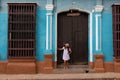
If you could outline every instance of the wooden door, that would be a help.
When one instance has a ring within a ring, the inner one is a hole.
[[[73,44],[72,42],[73,48],[73,58],[72,58],[75,63],[83,62],[87,62],[88,60],[88,14],[84,13],[80,13],[82,14],[79,16],[72,17],[73,21],[72,23],[74,24],[72,24],[73,28],[73,38],[72,40]]]
[[[88,60],[88,15],[87,13],[83,13],[78,11],[74,11],[73,9],[72,13],[70,10],[70,12],[66,12],[58,14],[58,27],[57,29],[58,33],[57,37],[58,41],[58,47],[62,47],[64,43],[68,42],[69,43],[72,50],[72,54],[70,55],[71,59],[70,62],[72,63],[87,62]],[[58,63],[59,63],[63,62],[62,57],[62,51],[59,51],[57,52],[58,56],[57,54],[57,59]],[[79,13],[81,15],[76,15]],[[70,14],[70,15],[67,14],[71,13]]]
[[[70,42],[69,43],[72,48],[72,35],[71,37],[72,33],[72,25],[71,27],[72,23],[72,19],[71,18],[66,16],[67,13],[63,13],[59,15],[58,16],[58,29],[57,27],[58,31],[58,42],[57,40],[58,44],[57,43],[58,47],[63,47],[63,46],[66,42]],[[58,51],[57,57],[58,61],[57,59],[58,63],[58,64],[63,62],[62,57],[63,53],[62,55],[63,51]]]

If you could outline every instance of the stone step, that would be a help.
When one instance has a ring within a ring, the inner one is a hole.
[[[88,68],[88,65],[69,65],[69,68]],[[57,68],[63,68],[63,64],[59,65],[58,64]]]
[[[63,66],[64,65],[60,65],[56,68],[58,69],[54,69],[53,73],[57,74],[61,74],[65,73],[63,74],[76,73],[94,73],[96,71],[94,69],[90,69],[89,70],[88,65],[69,65],[69,68],[68,69],[64,69]]]
[[[96,70],[83,69],[55,69],[53,73],[56,74],[65,74],[78,73],[94,73],[95,71]]]

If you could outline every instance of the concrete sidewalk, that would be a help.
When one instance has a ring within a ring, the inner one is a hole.
[[[81,73],[77,74],[1,74],[0,76],[0,80],[120,80],[120,73]]]

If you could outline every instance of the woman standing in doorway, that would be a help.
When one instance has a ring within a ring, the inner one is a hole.
[[[70,59],[70,55],[72,51],[71,52],[71,48],[70,48],[68,43],[64,44],[65,45],[61,48],[58,48],[58,50],[63,50],[63,54],[62,58],[64,61],[64,69],[67,69],[68,67],[68,62]]]

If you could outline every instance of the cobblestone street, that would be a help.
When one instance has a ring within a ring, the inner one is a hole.
[[[8,75],[2,74],[0,76],[0,80],[120,80],[120,73],[81,73],[79,74],[20,74],[22,75],[18,74],[20,75],[16,74],[9,74],[11,75],[7,74]]]

